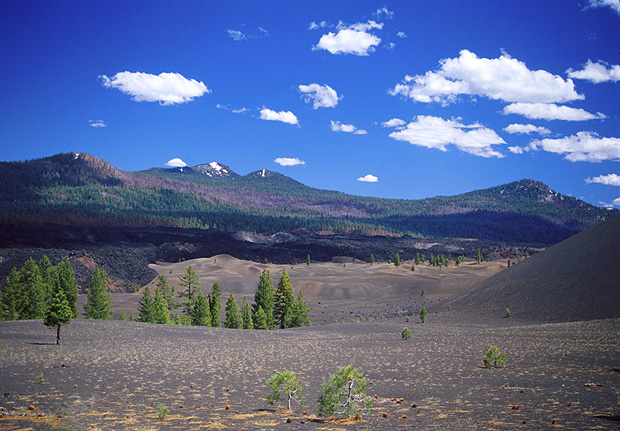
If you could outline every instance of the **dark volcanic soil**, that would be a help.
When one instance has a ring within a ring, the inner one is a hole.
[[[426,323],[397,319],[326,325],[280,331],[252,331],[154,325],[128,322],[78,320],[63,328],[63,345],[54,345],[55,334],[38,321],[0,322],[0,405],[10,413],[12,408],[34,407],[23,412],[26,418],[11,416],[0,418],[1,430],[42,429],[60,426],[76,430],[170,430],[174,429],[295,430],[386,430],[407,429],[486,430],[617,429],[620,404],[620,319],[554,324],[534,324],[523,321],[445,311],[431,316]],[[369,394],[375,396],[375,406],[358,423],[319,419],[313,414],[321,384],[342,365],[355,364],[370,379]],[[276,370],[293,370],[302,381],[308,405],[290,412],[265,403],[266,381]],[[482,369],[482,357],[491,345],[498,345],[510,356],[506,369]],[[159,402],[171,408],[167,420],[156,420]],[[410,327],[414,338],[403,341],[399,335],[404,326]],[[46,417],[34,417],[44,411]]]
[[[505,258],[534,253],[544,249],[544,245],[536,244],[512,245],[491,241],[444,239],[422,239],[410,237],[367,237],[355,235],[340,236],[311,234],[306,232],[282,233],[268,236],[242,232],[234,234],[210,230],[180,229],[162,227],[142,228],[114,227],[76,227],[56,225],[44,225],[28,228],[0,224],[0,286],[4,285],[7,276],[13,267],[21,268],[30,255],[38,261],[45,253],[55,265],[66,256],[70,257],[79,284],[83,290],[91,276],[95,264],[103,266],[110,278],[112,290],[120,292],[132,291],[137,286],[143,286],[155,277],[156,273],[148,268],[148,263],[165,262],[174,262],[223,254],[228,254],[240,259],[266,263],[292,264],[304,261],[309,253],[313,261],[329,262],[336,256],[347,256],[368,262],[372,253],[377,260],[387,261],[399,253],[402,259],[411,259],[418,252],[430,257],[430,253],[455,257],[459,255],[474,256],[479,247],[486,257],[494,258],[500,256]]]

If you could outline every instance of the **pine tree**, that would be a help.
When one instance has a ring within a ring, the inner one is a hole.
[[[412,272],[415,271],[415,265],[413,265],[412,264],[411,269]]]
[[[194,306],[192,312],[192,317],[191,326],[212,326],[212,318],[209,303],[204,297],[201,290],[198,294],[196,298]]]
[[[252,312],[250,306],[247,301],[247,298],[244,296],[241,309],[242,309],[243,330],[244,329],[254,329],[254,323],[252,317]]]
[[[276,288],[274,298],[274,315],[276,323],[282,330],[290,325],[292,309],[294,305],[294,300],[293,291],[289,275],[285,268],[281,275]]]
[[[15,298],[17,294],[19,286],[18,283],[18,274],[17,269],[13,267],[10,274],[7,278],[6,282],[6,286],[4,290],[0,290],[0,320],[6,321],[9,320],[14,320],[17,316],[15,306],[16,300]]]
[[[52,265],[48,257],[45,255],[39,260],[39,270],[41,279],[43,284],[43,288],[45,299],[47,305],[51,300],[51,294],[53,286],[55,275],[55,269]]]
[[[52,297],[44,319],[44,324],[49,327],[57,327],[57,335],[56,344],[59,345],[61,340],[60,331],[61,326],[70,323],[73,317],[72,307],[65,295],[64,290],[59,283],[55,283],[52,293]]]
[[[243,327],[243,323],[240,311],[238,306],[235,300],[234,294],[232,291],[226,303],[225,310],[226,316],[224,324],[224,328],[235,329],[239,329]]]
[[[60,288],[62,289],[69,304],[72,310],[72,317],[77,319],[78,315],[77,306],[77,301],[79,294],[75,277],[75,275],[68,257],[67,257],[59,263],[54,282],[56,288]]]
[[[263,270],[259,280],[258,287],[254,297],[254,303],[252,307],[254,315],[254,319],[255,327],[257,324],[257,318],[255,317],[260,307],[262,309],[265,316],[265,321],[266,329],[275,329],[274,308],[274,290],[270,272],[267,270]]]
[[[184,273],[180,278],[178,283],[181,287],[185,287],[185,291],[177,292],[180,297],[188,298],[181,303],[184,307],[184,315],[190,315],[193,302],[197,290],[200,283],[199,279],[196,273],[190,264],[186,269]]]
[[[119,317],[119,321],[128,321],[127,317],[125,313],[126,312],[122,312],[120,316]]]
[[[427,316],[427,311],[425,307],[423,306],[420,314],[420,318],[423,324],[424,323],[425,323]]]
[[[17,317],[21,320],[44,318],[46,311],[47,293],[40,275],[39,268],[31,256],[17,274],[17,283],[13,291],[14,293],[13,299],[15,302],[15,309]]]
[[[265,313],[262,308],[260,306],[256,312],[254,312],[253,317],[254,329],[263,330],[269,329],[267,327],[266,317]]]
[[[297,297],[294,308],[294,312],[291,324],[291,327],[311,326],[311,322],[309,318],[308,319],[308,314],[311,309],[308,309],[307,305],[303,297],[303,293],[300,291]]]
[[[150,323],[154,323],[153,303],[153,299],[150,293],[149,287],[146,286],[142,297],[139,302],[138,309],[138,321]]]
[[[210,293],[209,297],[210,313],[211,311],[212,320],[211,327],[221,327],[221,290],[219,285],[216,281],[212,287],[211,293]]]
[[[372,253],[370,257],[370,261],[371,267],[375,262],[375,258],[373,254]]]
[[[306,258],[306,265],[309,266],[311,262],[310,254],[308,252],[308,254]]]
[[[417,252],[415,258],[415,264],[418,265],[419,265],[420,261],[420,257],[419,252]]]
[[[398,267],[400,266],[402,262],[401,261],[400,257],[398,253],[397,252],[394,260],[394,263],[397,268]]]
[[[128,321],[135,322],[136,320],[133,314],[133,312],[131,312],[129,317],[128,320]]]
[[[178,308],[178,304],[175,299],[176,294],[174,286],[170,286],[167,277],[163,274],[158,275],[157,288],[161,291],[167,303],[168,310],[171,311],[174,309]]]
[[[152,322],[158,324],[170,324],[170,313],[168,307],[168,302],[167,302],[163,292],[157,287],[152,303],[152,310],[151,314],[152,318]]]
[[[483,260],[483,258],[479,247],[477,250],[477,254],[476,258],[478,263],[482,262]]]
[[[108,288],[108,277],[104,269],[97,266],[89,284],[89,289],[87,293],[87,301],[84,307],[84,318],[91,319],[112,320],[111,311],[113,307],[111,295]]]

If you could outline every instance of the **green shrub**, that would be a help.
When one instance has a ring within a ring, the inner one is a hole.
[[[425,307],[423,306],[420,314],[420,318],[423,324],[426,321],[427,317],[427,311]]]
[[[161,403],[159,403],[157,407],[158,409],[158,420],[161,421],[165,420],[170,410],[165,404]]]
[[[369,410],[372,405],[372,399],[365,394],[368,383],[363,374],[358,371],[352,364],[341,368],[336,374],[331,375],[328,381],[323,384],[322,389],[322,394],[318,397],[317,416],[341,415],[345,417],[353,416],[357,419],[361,419],[361,414],[363,409]]]
[[[410,329],[406,327],[404,327],[401,333],[401,337],[404,339],[411,339],[412,335]]]
[[[509,308],[506,308],[505,313],[505,317],[507,318],[511,317],[511,312]]]
[[[489,348],[483,361],[484,367],[489,368],[501,368],[505,367],[505,364],[508,358],[499,348],[498,346],[493,346]]]
[[[291,401],[295,401],[299,404],[305,404],[305,399],[302,394],[302,388],[295,373],[290,371],[283,371],[276,374],[269,379],[267,383],[272,392],[266,396],[266,400],[270,404],[280,400],[282,395],[286,396],[288,410],[291,410]]]

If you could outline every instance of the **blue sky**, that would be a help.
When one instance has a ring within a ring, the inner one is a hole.
[[[89,152],[128,172],[163,166],[176,158],[190,166],[215,161],[226,164],[241,175],[264,168],[285,174],[310,186],[367,196],[412,199],[461,193],[527,178],[543,181],[555,190],[600,206],[620,205],[620,68],[618,64],[620,4],[617,0],[430,1],[207,1],[118,1],[9,2],[0,17],[0,161],[28,160],[68,151]]]

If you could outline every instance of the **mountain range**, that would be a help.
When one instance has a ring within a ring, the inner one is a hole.
[[[416,200],[389,199],[355,196],[338,192],[312,188],[281,174],[264,169],[241,176],[222,163],[212,162],[191,167],[155,168],[137,172],[121,171],[105,161],[85,153],[64,153],[45,158],[19,162],[0,162],[0,223],[23,225],[46,223],[78,225],[162,226],[256,232],[270,234],[282,231],[306,231],[343,234],[352,233],[367,235],[408,235],[422,237],[472,238],[519,243],[556,243],[610,217],[618,212],[594,206],[575,198],[557,193],[543,183],[528,179],[453,196],[442,196]]]

